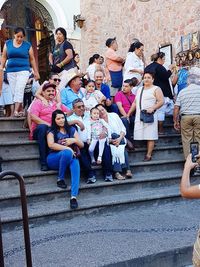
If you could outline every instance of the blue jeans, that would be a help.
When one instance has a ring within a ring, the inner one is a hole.
[[[91,166],[91,162],[88,150],[88,146],[89,147],[87,143],[84,143],[84,147],[80,149],[81,153],[81,155],[79,159],[81,166],[82,169],[85,173],[87,177],[88,178],[86,179],[91,178],[97,174],[95,174],[95,170],[93,170]]]
[[[114,103],[109,106],[106,106],[106,110],[109,112],[113,112],[119,115],[119,111],[118,106]]]
[[[90,178],[95,175],[95,171],[91,168],[91,161],[88,150],[88,144],[86,143],[84,143],[84,148],[81,149],[81,156],[79,159],[83,168],[83,170],[87,173],[87,177]],[[112,159],[110,147],[107,143],[105,143],[102,158],[102,167],[104,175],[107,176],[112,175]],[[95,156],[96,159],[99,152],[98,149],[99,146],[97,145],[94,152]]]
[[[41,165],[46,165],[46,160],[48,152],[47,140],[46,135],[47,137],[47,132],[49,127],[47,125],[43,124],[39,124],[33,132],[33,139],[38,141],[39,148],[40,160]]]
[[[126,129],[126,136],[125,136],[130,142],[132,138],[131,138],[134,131],[135,116],[133,115],[132,114],[129,118],[129,122],[126,118],[121,118],[122,121]]]
[[[80,168],[78,159],[74,158],[72,153],[71,151],[66,149],[67,150],[64,150],[56,152],[51,152],[47,157],[47,163],[49,168],[54,170],[58,170],[59,171],[58,175],[58,179],[63,180],[64,180],[67,168],[69,166],[71,174],[71,196],[75,196],[75,198],[78,194],[80,178]]]
[[[107,141],[104,146],[104,149],[102,157],[102,167],[104,175],[107,176],[112,175],[112,157],[111,152],[110,145],[107,144]],[[98,155],[99,151],[98,150],[98,145],[97,145],[95,150],[96,154],[94,155]]]

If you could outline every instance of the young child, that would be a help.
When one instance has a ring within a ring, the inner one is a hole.
[[[87,85],[86,88],[86,93],[83,99],[83,100],[85,107],[86,115],[90,116],[90,112],[89,111],[98,104],[100,104],[106,100],[105,96],[98,90],[95,90],[95,85],[94,81],[90,80],[89,80]]]
[[[2,88],[2,92],[0,96],[0,107],[2,107],[3,111],[3,116],[4,114],[4,107],[5,109],[5,115],[6,117],[10,117],[13,112],[14,107],[13,104],[12,93],[7,79],[7,75],[6,72],[4,72]]]
[[[109,126],[105,121],[99,118],[99,110],[96,108],[92,108],[90,111],[90,115],[91,117],[89,123],[86,128],[87,128],[87,133],[88,137],[87,142],[89,145],[89,152],[91,159],[91,161],[92,165],[101,164],[102,162],[102,155],[104,150],[104,146],[107,139],[107,138],[111,139],[111,135],[110,131]],[[99,143],[99,152],[97,160],[97,163],[95,160],[94,155],[94,151],[97,144],[98,141]],[[104,138],[101,138],[101,134],[102,136]]]

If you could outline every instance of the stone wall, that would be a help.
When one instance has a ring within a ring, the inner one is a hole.
[[[149,2],[140,2],[136,0],[81,0],[81,13],[86,19],[83,27],[81,31],[81,62],[84,69],[87,66],[89,57],[95,53],[99,53],[103,55],[106,48],[105,46],[105,42],[107,38],[116,36],[118,41],[119,49],[120,53],[125,57],[130,44],[135,37],[139,39],[145,44],[145,53],[146,61],[149,63],[150,55],[158,50],[159,45],[162,45],[170,43],[173,45],[173,55],[175,55],[179,41],[181,36],[190,33],[200,30],[200,1],[196,0],[152,0]]]

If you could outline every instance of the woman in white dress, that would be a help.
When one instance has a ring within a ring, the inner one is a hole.
[[[156,110],[160,108],[163,105],[164,101],[164,97],[161,89],[153,84],[154,78],[153,73],[148,72],[144,74],[143,83],[144,81],[144,86],[139,88],[137,92],[137,94],[135,100],[132,105],[128,115],[131,114],[136,108],[136,114],[134,132],[134,140],[147,140],[147,152],[144,158],[144,161],[150,161],[152,156],[152,154],[154,147],[155,142],[158,138],[158,123],[157,114]],[[140,97],[142,90],[143,89],[142,97],[141,102],[141,108],[142,110],[146,110],[147,113],[154,113],[154,122],[152,123],[144,123],[144,122],[140,120]]]
[[[144,72],[144,66],[143,57],[144,45],[140,42],[135,42],[133,43],[132,43],[127,54],[127,55],[124,67],[124,80],[131,79],[135,77],[138,80],[138,84],[142,81],[142,77]]]

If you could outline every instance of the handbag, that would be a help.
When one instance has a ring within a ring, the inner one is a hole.
[[[112,133],[111,135],[111,139],[115,140],[116,139],[120,137],[120,135],[115,133]],[[125,138],[123,138],[120,143],[120,145],[122,145],[126,144]]]
[[[196,240],[194,244],[193,251],[193,255],[192,259],[194,267],[200,267],[200,231],[199,229]]]
[[[69,146],[74,152],[76,158],[79,158],[81,155],[80,149],[79,149],[78,145],[74,144],[73,144]],[[58,144],[65,145],[65,139],[59,139],[58,142]]]
[[[154,121],[154,112],[150,113],[146,112],[148,111],[144,109],[142,111],[141,104],[142,100],[142,96],[144,89],[144,88],[143,86],[140,94],[140,100],[139,104],[140,108],[140,121],[143,121],[143,123],[153,123]]]
[[[70,147],[74,152],[76,158],[79,158],[81,156],[80,147],[79,149],[78,145],[74,144],[73,143]]]

